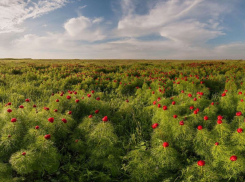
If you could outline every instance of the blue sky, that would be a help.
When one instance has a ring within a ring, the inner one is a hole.
[[[0,3],[0,58],[10,57],[23,58],[27,57],[34,58],[91,59],[207,59],[245,59],[245,0],[192,0],[2,0]]]

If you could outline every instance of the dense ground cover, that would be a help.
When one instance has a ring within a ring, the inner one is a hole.
[[[245,75],[245,64],[241,61],[201,61],[197,62],[141,61],[69,61],[5,60],[0,63],[0,99],[1,103],[0,120],[0,181],[106,181],[123,181],[128,182],[159,181],[163,182],[172,181],[244,181],[245,167],[245,126],[243,113],[245,113]]]

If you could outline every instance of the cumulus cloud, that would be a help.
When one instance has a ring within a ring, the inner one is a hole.
[[[109,29],[115,24],[110,21],[102,17],[92,18],[82,15],[77,17],[71,18],[64,22],[63,27],[63,32],[59,33],[51,32],[41,36],[30,34],[24,35],[18,38],[16,37],[5,38],[0,33],[0,40],[4,40],[3,43],[0,42],[1,57],[21,57],[44,58],[82,58],[97,59],[97,58],[126,59],[217,59],[235,58],[240,59],[245,57],[245,43],[238,42],[216,46],[209,44],[208,41],[217,37],[226,36],[222,21],[223,16],[228,14],[233,10],[229,0],[219,0],[215,1],[211,0],[152,0],[147,12],[143,13],[137,13],[137,4],[143,0],[122,0],[120,3],[121,13],[117,25],[113,30]],[[0,32],[17,31],[22,31],[21,27],[17,27],[27,18],[34,18],[48,12],[64,5],[65,0],[42,0],[42,4],[40,0],[34,6],[32,1],[18,1],[22,3],[17,3],[13,0],[13,4],[20,9],[19,5],[23,5],[22,10],[15,18],[9,16],[5,22],[9,26],[4,27],[2,22],[0,22]],[[143,39],[144,36],[153,36],[162,38],[152,40],[151,38],[147,39]],[[38,12],[38,7],[44,10]],[[12,1],[6,1],[8,5]],[[48,7],[44,6],[45,2]],[[6,48],[5,43],[9,46]]]
[[[52,11],[56,9],[60,8],[65,5],[68,1],[66,0],[40,0],[36,1],[32,0],[1,0],[0,5],[0,34],[3,33],[16,32],[20,32],[24,31],[24,28],[20,26],[26,19],[31,18],[36,18],[42,15]]]
[[[125,15],[118,23],[117,29],[114,30],[114,35],[124,37],[139,37],[151,34],[155,34],[160,35],[171,40],[181,42],[185,44],[196,43],[204,43],[208,40],[224,34],[222,31],[223,27],[220,26],[219,19],[222,14],[227,13],[232,9],[228,2],[222,4],[218,1],[202,0],[177,0],[159,1],[148,13],[143,15],[135,14],[134,11],[128,11],[133,9],[133,1],[123,0],[123,5],[122,9]]]
[[[104,31],[99,24],[100,23],[103,21],[103,18],[99,17],[101,18],[90,19],[84,16],[80,16],[80,17],[69,19],[64,25],[64,27],[68,35],[74,39],[79,40],[83,40],[91,42],[104,39],[106,37],[104,33],[102,32]]]

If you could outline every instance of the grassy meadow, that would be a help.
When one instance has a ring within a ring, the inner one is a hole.
[[[245,181],[245,124],[244,120],[245,106],[245,63],[241,60],[112,60],[43,60],[21,59],[0,59],[0,181],[9,182],[30,181],[41,182],[114,182],[118,181],[129,182],[186,182]]]

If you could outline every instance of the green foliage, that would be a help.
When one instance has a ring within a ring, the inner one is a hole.
[[[21,63],[11,64],[5,61],[0,67],[0,99],[1,103],[0,120],[0,181],[34,181],[38,182],[47,181],[98,181],[153,182],[157,181],[168,182],[185,182],[200,181],[204,182],[219,181],[244,181],[245,169],[245,124],[244,120],[245,106],[244,96],[245,92],[244,79],[245,67],[243,63],[210,61],[204,62],[178,62],[140,61],[128,62],[122,65],[113,65],[113,61],[80,61],[66,62],[31,60]],[[205,165],[201,166],[196,163],[201,160],[205,161]],[[11,118],[16,118],[17,122],[11,122]],[[169,146],[162,146],[165,141]],[[103,119],[107,115],[108,121]],[[164,111],[163,106],[167,107]]]

